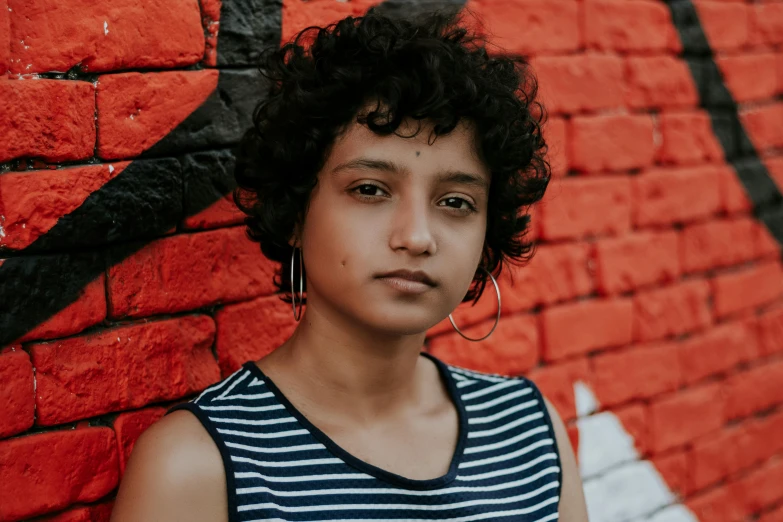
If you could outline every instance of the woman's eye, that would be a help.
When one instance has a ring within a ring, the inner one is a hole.
[[[450,197],[443,200],[445,202],[447,202],[447,206],[449,206],[458,210],[467,211],[476,211],[476,207],[467,200],[463,198],[457,197]],[[463,208],[463,204],[465,205]]]
[[[380,195],[376,193],[376,191],[383,192],[381,188],[375,185],[369,184],[363,184],[354,188],[353,191],[360,193],[358,195],[370,197],[377,196]]]

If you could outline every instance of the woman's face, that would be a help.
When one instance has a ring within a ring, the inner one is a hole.
[[[413,139],[393,135],[381,137],[356,122],[336,140],[311,196],[310,204],[305,217],[301,240],[306,276],[308,308],[318,307],[319,312],[335,320],[346,320],[389,335],[409,335],[423,332],[446,317],[464,298],[480,261],[485,238],[490,173],[475,153],[472,128],[462,123],[448,136],[439,136],[431,146],[427,144],[430,128],[423,124],[422,131]],[[408,290],[398,288],[394,280],[378,277],[382,274],[402,269],[425,272],[435,283]],[[397,132],[409,136],[417,124],[408,120]]]

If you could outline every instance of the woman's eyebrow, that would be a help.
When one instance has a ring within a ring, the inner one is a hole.
[[[374,170],[383,171],[405,176],[409,173],[408,169],[388,160],[365,158],[357,158],[338,165],[331,170],[332,174],[336,174],[343,170],[351,169]],[[477,174],[455,170],[446,170],[441,172],[436,176],[436,180],[441,183],[448,182],[477,187],[487,192],[489,188],[488,183],[483,177]]]

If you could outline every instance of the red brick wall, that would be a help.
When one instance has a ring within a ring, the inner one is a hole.
[[[541,246],[529,266],[502,278],[503,316],[495,333],[481,344],[464,342],[445,321],[432,329],[427,348],[444,360],[479,370],[533,377],[561,412],[578,444],[593,522],[620,515],[593,510],[604,501],[606,479],[628,463],[590,475],[592,426],[604,435],[608,418],[632,437],[632,458],[662,476],[672,504],[682,503],[692,515],[703,521],[783,520],[783,271],[780,255],[783,227],[783,1],[701,0],[666,3],[658,0],[470,0],[467,6],[484,18],[499,45],[531,56],[551,118],[545,130],[552,146],[553,181],[532,222]],[[252,66],[258,48],[291,35],[300,27],[362,12],[376,1],[286,0],[281,11],[274,1],[191,0],[88,2],[84,0],[0,0],[0,521],[51,515],[57,520],[107,520],[113,495],[135,438],[174,402],[184,399],[282,342],[295,326],[289,308],[272,295],[272,267],[243,236],[241,216],[230,202],[232,146],[246,126],[259,78]],[[491,285],[477,306],[454,314],[459,325],[479,336],[491,326],[496,300]]]

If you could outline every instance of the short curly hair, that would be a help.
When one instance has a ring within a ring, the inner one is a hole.
[[[532,255],[533,243],[527,240],[530,222],[529,207],[542,198],[550,177],[550,167],[545,155],[547,147],[541,133],[546,111],[536,99],[537,83],[528,63],[522,56],[488,52],[485,38],[463,26],[464,14],[451,10],[432,11],[414,20],[384,15],[373,7],[360,17],[350,16],[325,27],[307,26],[286,44],[266,49],[261,55],[260,71],[269,81],[267,94],[254,110],[252,127],[245,133],[236,151],[234,203],[247,215],[244,220],[248,237],[259,244],[264,256],[282,264],[273,281],[283,301],[291,303],[291,279],[283,274],[293,254],[289,241],[305,213],[309,198],[335,139],[354,121],[364,125],[379,135],[395,134],[403,119],[410,118],[420,121],[430,121],[433,135],[449,134],[463,118],[473,124],[477,153],[491,173],[486,234],[480,267],[499,276],[504,260],[521,264]],[[478,269],[463,302],[479,300],[487,281],[486,272]]]

